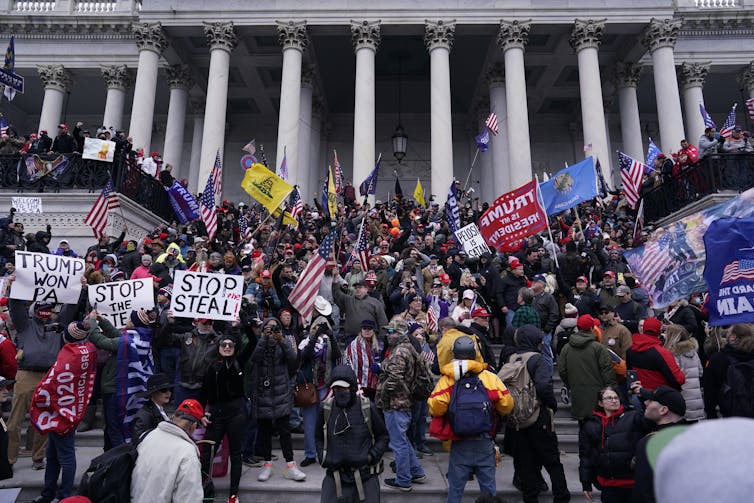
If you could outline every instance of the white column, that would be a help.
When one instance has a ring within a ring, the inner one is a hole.
[[[491,186],[492,198],[486,200],[490,202],[499,196],[511,190],[510,165],[508,139],[508,123],[506,98],[505,71],[502,64],[496,63],[489,70],[486,76],[489,92],[490,111],[495,112],[498,119],[498,134],[493,136],[490,132],[490,148],[491,168],[490,172],[491,178],[483,180],[483,185]]]
[[[40,116],[39,131],[44,130],[48,131],[49,136],[54,138],[56,134],[58,125],[61,119],[65,94],[68,90],[72,82],[70,74],[62,65],[46,65],[38,67],[38,72],[41,80],[44,86],[44,97]]]
[[[192,144],[189,167],[189,171],[187,179],[189,190],[194,193],[199,193],[198,185],[202,138],[204,126],[204,116],[205,104],[203,99],[191,99],[191,106],[193,117],[193,125]]]
[[[105,108],[102,125],[106,128],[112,128],[115,130],[121,130],[122,126],[126,94],[126,89],[131,85],[132,81],[128,68],[124,65],[114,65],[110,66],[102,67],[101,72],[107,86],[107,94]]]
[[[704,132],[705,127],[699,106],[700,104],[704,105],[703,87],[709,68],[709,64],[693,63],[685,63],[684,61],[679,69],[679,73],[683,94],[685,122],[686,126],[687,140],[695,146]]]
[[[605,24],[605,20],[581,20],[577,19],[570,38],[570,44],[577,53],[584,145],[592,145],[591,153],[585,152],[600,160],[603,171],[611,172],[610,166],[612,157],[609,153],[600,74],[598,50],[603,29]]]
[[[373,168],[376,159],[375,146],[375,54],[381,38],[379,22],[365,21],[351,23],[352,41],[356,59],[354,124],[353,149],[353,180],[355,188],[366,179]]]
[[[282,70],[276,158],[275,166],[277,170],[281,166],[285,149],[287,153],[287,169],[290,182],[294,184],[299,183],[301,174],[305,168],[299,166],[299,125],[301,90],[301,76],[303,52],[308,44],[305,22],[298,22],[290,21],[286,23],[278,23],[279,40],[283,48],[283,65]]]
[[[751,61],[744,69],[741,73],[739,77],[739,81],[744,87],[748,93],[750,99],[754,99],[754,61]]]
[[[516,188],[530,181],[533,177],[532,172],[531,152],[524,61],[524,49],[527,43],[530,29],[530,21],[501,21],[497,42],[499,46],[504,52],[506,83],[506,99],[508,124],[516,127],[508,127],[508,145],[513,146],[509,151],[510,187]]]
[[[424,40],[430,56],[431,152],[431,194],[435,196],[435,201],[442,205],[446,201],[449,188],[453,178],[453,157],[449,54],[454,40],[455,21],[448,22],[440,20],[436,22],[427,21],[425,25],[425,35]]]
[[[210,64],[208,76],[206,105],[205,110],[198,184],[200,192],[204,187],[214,164],[218,150],[222,159],[224,159],[223,153],[224,149],[227,105],[228,83],[230,58],[231,52],[237,43],[237,39],[232,22],[226,23],[221,22],[211,23],[205,23],[204,30],[210,49]]]
[[[642,41],[651,52],[660,132],[661,147],[664,152],[672,152],[680,149],[680,141],[685,137],[678,85],[676,76],[673,49],[682,23],[682,19],[669,19],[659,20],[653,18],[645,31]]]
[[[299,185],[300,194],[307,194],[312,191],[309,178],[309,173],[314,167],[310,162],[312,131],[312,111],[313,89],[315,76],[313,67],[307,65],[302,68],[302,74],[300,98],[299,125],[299,149],[297,157],[300,168],[298,171],[299,174],[296,180],[290,180],[295,184]]]
[[[155,97],[158,74],[158,67],[160,56],[168,44],[160,23],[153,24],[143,23],[133,25],[133,31],[139,51],[139,59],[134,91],[133,103],[128,134],[133,138],[134,150],[143,149],[146,156],[150,151],[154,112]]]
[[[312,105],[312,124],[310,140],[310,147],[308,159],[310,160],[310,168],[307,175],[309,189],[307,193],[301,192],[301,197],[305,202],[310,204],[313,200],[313,193],[320,191],[319,177],[324,171],[324,166],[321,160],[323,134],[324,112],[324,107],[322,101],[314,97]]]
[[[637,63],[623,62],[617,62],[615,79],[618,90],[623,152],[636,159],[644,159],[644,152],[636,89],[642,69]]]
[[[163,152],[163,161],[173,166],[172,175],[178,179],[180,173],[184,174],[188,171],[183,166],[184,137],[186,113],[188,101],[188,91],[192,84],[191,72],[188,65],[174,65],[167,68],[167,76],[170,89],[170,97]]]

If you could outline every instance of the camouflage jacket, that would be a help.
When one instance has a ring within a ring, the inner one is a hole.
[[[382,364],[376,394],[376,405],[384,411],[392,410],[410,411],[412,405],[410,385],[415,377],[415,362],[414,351],[407,337],[392,348],[388,357]]]

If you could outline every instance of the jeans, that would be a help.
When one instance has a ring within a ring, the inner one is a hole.
[[[495,464],[494,442],[490,439],[469,439],[453,441],[451,445],[447,477],[448,481],[448,495],[445,503],[460,503],[470,474],[476,475],[481,493],[496,495]]]
[[[41,496],[51,499],[56,498],[61,499],[66,498],[72,494],[76,468],[75,445],[75,430],[65,435],[60,435],[53,432],[48,433],[48,442],[46,450],[47,465],[45,470],[44,485]],[[62,470],[62,478],[60,486],[58,486],[58,478]]]
[[[115,393],[108,393],[103,395],[103,403],[105,424],[106,442],[106,450],[119,446],[125,442],[122,423],[119,416],[117,402],[115,397]]]
[[[407,434],[411,419],[410,413],[405,411],[393,410],[386,410],[384,413],[385,421],[389,436],[389,446],[394,454],[396,466],[395,480],[398,485],[406,486],[410,486],[412,478],[424,477],[425,473],[416,456],[414,449],[408,440]]]
[[[257,454],[256,448],[257,426],[257,422],[256,417],[250,414],[247,419],[244,430],[242,453],[242,458],[246,460],[250,459]]]
[[[505,317],[506,327],[510,327],[515,313],[515,310],[508,308],[508,310],[506,314],[505,312]]]
[[[552,343],[552,333],[545,333],[543,337],[542,346],[541,352],[551,372],[553,371],[554,367],[554,359],[551,345]]]
[[[316,458],[315,432],[318,412],[319,410],[319,403],[311,406],[303,407],[301,409],[303,417],[304,429],[304,453],[306,458]],[[327,388],[317,390],[319,401],[321,403],[327,392]]]
[[[170,382],[178,386],[180,362],[180,348],[169,347],[160,349],[159,354],[159,365],[160,371],[168,376],[169,382]]]
[[[411,425],[409,432],[409,439],[415,448],[415,449],[424,448],[426,444],[426,433],[428,409],[428,403],[425,401],[417,401],[412,404]]]

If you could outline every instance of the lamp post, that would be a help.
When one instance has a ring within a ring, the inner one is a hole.
[[[402,55],[399,55],[398,60],[398,125],[392,137],[393,153],[399,164],[400,164],[405,157],[408,138],[402,125],[401,116],[402,78]]]

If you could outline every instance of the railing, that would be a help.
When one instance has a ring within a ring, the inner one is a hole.
[[[106,13],[115,12],[117,7],[117,0],[77,0],[75,3],[75,12],[80,13]]]
[[[736,0],[694,0],[695,6],[698,8],[704,9],[727,8],[731,8],[737,6]]]
[[[723,190],[740,192],[754,186],[754,154],[749,153],[741,154],[718,154],[706,157],[676,176],[657,187],[643,193],[645,218],[649,222],[653,222],[665,217],[706,196]]]
[[[86,190],[93,193],[99,193],[111,176],[117,192],[121,193],[152,213],[169,222],[174,220],[175,216],[169,202],[167,193],[158,180],[145,174],[137,167],[133,167],[128,163],[124,154],[120,148],[115,151],[114,163],[110,163],[82,158],[78,155],[68,156],[68,165],[51,164],[60,161],[58,154],[40,155],[37,165],[27,166],[27,155],[0,156],[0,189],[8,189],[20,192],[61,192],[61,190]],[[47,172],[42,176],[38,176],[39,172]]]
[[[12,0],[12,4],[11,13],[27,15],[34,14],[111,14],[119,13],[126,14],[130,12],[137,12],[141,10],[142,6],[142,0],[72,0],[68,2],[59,2],[55,0]]]
[[[56,5],[56,1],[40,1],[36,0],[28,1],[18,0],[15,2],[15,6],[14,10],[17,12],[30,12],[34,13],[41,12],[51,12],[55,10]]]

